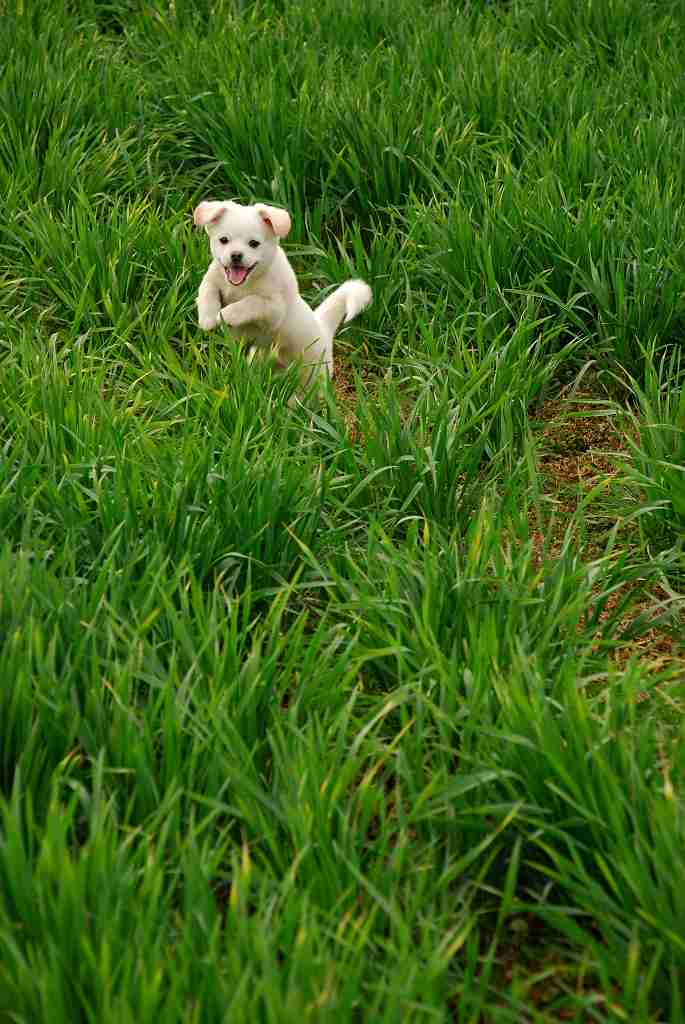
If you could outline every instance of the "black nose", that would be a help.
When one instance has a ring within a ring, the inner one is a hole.
[[[233,252],[230,257],[231,263],[235,265],[240,265],[242,262],[242,254],[238,252]]]

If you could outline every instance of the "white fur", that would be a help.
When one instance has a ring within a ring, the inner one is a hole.
[[[211,330],[223,323],[258,348],[274,348],[280,365],[285,366],[295,360],[302,360],[309,380],[314,372],[333,375],[333,338],[342,320],[348,322],[370,303],[372,296],[370,287],[361,280],[349,280],[339,287],[314,311],[301,297],[295,274],[278,241],[290,231],[290,216],[285,210],[260,204],[245,206],[229,201],[221,202],[201,202],[194,212],[194,221],[208,232],[213,260],[200,285],[197,300],[199,326],[204,330]]]

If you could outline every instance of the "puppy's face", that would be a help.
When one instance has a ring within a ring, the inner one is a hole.
[[[194,213],[194,220],[197,225],[205,227],[210,241],[210,248],[214,258],[223,268],[228,283],[234,288],[239,289],[250,279],[258,278],[270,265],[278,248],[280,238],[286,236],[290,229],[290,217],[285,210],[260,204],[245,206],[229,201],[221,202],[207,201],[199,204]]]

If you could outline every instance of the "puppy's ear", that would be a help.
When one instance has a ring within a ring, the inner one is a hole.
[[[227,204],[215,201],[203,201],[198,205],[194,211],[193,217],[195,225],[207,227],[217,221],[227,209]]]
[[[269,206],[262,204],[256,204],[255,209],[257,213],[261,218],[272,230],[276,236],[285,238],[288,234],[291,227],[291,220],[290,216],[286,210]]]

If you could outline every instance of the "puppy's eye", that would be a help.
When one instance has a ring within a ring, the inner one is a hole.
[[[219,238],[219,242],[223,245],[225,245],[229,243],[229,239],[227,236],[223,236]]]
[[[253,239],[248,243],[251,248],[255,249],[259,247],[261,243],[257,240]]]

